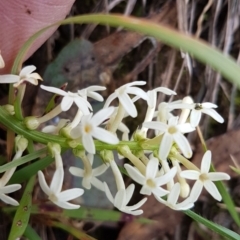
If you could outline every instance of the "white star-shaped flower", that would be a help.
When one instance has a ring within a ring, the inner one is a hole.
[[[191,200],[192,198],[192,202],[195,202],[198,198],[203,188],[204,187],[209,193],[212,197],[219,201],[221,201],[222,198],[217,188],[213,182],[213,181],[228,180],[231,178],[228,174],[221,172],[209,172],[211,163],[211,151],[207,151],[202,158],[201,169],[200,171],[192,170],[187,170],[180,172],[180,176],[187,179],[196,180],[196,181],[192,189],[190,195]]]
[[[0,83],[14,83],[13,86],[17,88],[20,85],[25,82],[28,82],[34,85],[38,85],[38,80],[42,80],[42,79],[38,73],[32,73],[35,69],[36,71],[36,67],[32,65],[24,67],[22,70],[21,70],[19,75],[15,75],[11,74],[1,75],[0,78]]]
[[[161,142],[160,145],[159,152],[159,156],[161,160],[166,160],[173,144],[175,142],[178,146],[182,152],[185,157],[190,158],[192,155],[192,150],[188,141],[184,135],[182,134],[191,132],[195,130],[189,123],[179,124],[178,123],[178,117],[172,117],[168,120],[168,124],[160,122],[147,122],[143,123],[143,126],[151,129],[155,129],[160,131],[160,133],[163,133],[163,137]]]
[[[78,94],[83,97],[85,98],[89,97],[98,101],[102,102],[104,99],[100,94],[95,91],[101,91],[106,90],[106,87],[100,86],[90,86],[81,90],[78,90]]]
[[[103,142],[110,144],[118,144],[119,142],[118,138],[112,133],[102,128],[98,127],[98,126],[110,117],[110,116],[114,111],[114,107],[111,107],[100,110],[93,116],[92,117],[92,113],[88,115],[84,115],[81,120],[80,126],[80,130],[82,142],[85,149],[88,153],[95,154],[95,147],[93,139],[93,137]]]
[[[133,87],[131,86],[138,85],[144,85],[147,83],[144,81],[137,81],[129,83],[128,83],[115,90],[115,92],[110,95],[107,99],[105,103],[104,108],[108,107],[112,101],[116,98],[118,98],[125,110],[131,117],[135,118],[137,115],[137,111],[135,106],[132,100],[129,96],[128,94],[131,94],[136,95],[145,100],[148,101],[148,96],[146,92],[145,92],[141,89],[137,87]]]
[[[204,113],[210,116],[218,122],[223,124],[224,120],[221,115],[216,112],[213,108],[217,108],[217,105],[214,104],[209,102],[204,102],[206,103],[191,103],[193,104],[183,103],[173,104],[172,107],[174,109],[191,109],[190,118],[190,124],[194,127],[195,127],[199,124],[201,117],[202,113]]]
[[[68,111],[74,102],[82,112],[85,116],[86,115],[90,113],[89,109],[92,110],[92,108],[90,104],[85,98],[81,97],[78,93],[74,93],[69,91],[67,92],[63,90],[58,88],[41,85],[40,87],[45,90],[59,95],[63,96],[61,103],[61,107],[62,111]]]
[[[69,170],[72,175],[83,178],[82,182],[82,186],[87,189],[91,189],[91,185],[95,186],[98,189],[102,191],[104,191],[104,187],[103,182],[96,178],[97,177],[101,175],[108,169],[109,165],[107,164],[103,164],[95,168],[90,171],[87,171],[84,169],[79,168],[75,167],[70,167]],[[88,154],[88,159],[89,159],[91,166],[93,163],[94,155],[92,154]]]
[[[194,206],[193,202],[191,202],[189,198],[185,199],[183,202],[179,203],[177,203],[178,197],[179,199],[180,191],[180,184],[178,183],[176,183],[173,187],[168,195],[167,200],[165,200],[160,197],[156,197],[157,200],[162,203],[174,210],[186,210],[192,208]]]
[[[16,206],[20,205],[19,204],[16,200],[6,195],[6,194],[14,192],[20,189],[21,187],[21,185],[19,184],[14,184],[6,186],[2,186],[2,183],[0,179],[0,199],[4,202],[11,205]]]
[[[62,188],[63,181],[64,175],[64,171],[62,167],[58,167],[60,168],[57,168],[53,176],[50,186],[47,185],[44,175],[42,171],[38,171],[38,177],[41,188],[46,195],[48,195],[48,199],[58,206],[65,209],[77,209],[81,206],[67,202],[69,201],[76,198],[80,196],[84,193],[84,190],[79,188],[75,188],[67,190],[61,192]]]
[[[132,166],[128,164],[123,164],[126,169],[130,177],[135,181],[139,183],[142,187],[140,193],[142,194],[149,195],[153,192],[154,196],[158,196],[160,197],[165,195],[169,193],[170,192],[166,190],[161,187],[161,186],[166,184],[171,180],[173,179],[176,174],[178,168],[174,167],[168,172],[162,176],[157,177],[159,161],[157,160],[159,159],[152,157],[147,164],[146,169],[145,175],[142,174],[137,168]]]
[[[147,198],[145,198],[140,201],[136,204],[132,206],[127,206],[133,194],[135,187],[135,185],[134,184],[130,184],[126,189],[121,189],[116,193],[115,198],[112,195],[106,182],[104,182],[105,192],[107,197],[112,204],[121,211],[132,215],[139,215],[143,213],[144,212],[140,209],[137,208],[139,208],[146,202]]]

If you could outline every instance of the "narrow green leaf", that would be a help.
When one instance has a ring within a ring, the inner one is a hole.
[[[35,230],[29,225],[28,224],[24,233],[24,236],[29,240],[41,240],[40,236],[39,236]]]
[[[202,217],[194,212],[190,210],[186,210],[188,211],[183,211],[184,213],[193,219],[197,222],[201,223],[207,227],[208,228],[212,230],[222,236],[227,238],[229,240],[238,240],[240,239],[240,235],[224,227],[210,221]]]
[[[35,182],[35,176],[29,180],[29,181],[26,187],[21,200],[14,217],[8,240],[16,240],[16,239],[21,237],[25,231],[28,225],[29,218],[30,218],[32,203],[32,193]]]
[[[37,173],[39,170],[43,170],[44,169],[51,164],[54,160],[52,157],[48,156],[46,157],[41,159],[33,163],[31,163],[31,165],[25,167],[15,172],[11,179],[10,178],[9,184],[20,183],[21,183],[27,180]]]
[[[1,166],[0,167],[0,173],[7,171],[9,169],[14,168],[12,167],[17,167],[28,162],[38,158],[43,154],[46,153],[47,149],[48,148],[43,148],[43,149],[36,151],[25,156],[18,159],[18,160],[10,162]]]

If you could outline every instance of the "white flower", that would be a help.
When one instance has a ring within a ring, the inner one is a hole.
[[[148,100],[148,96],[146,92],[145,92],[141,89],[137,87],[133,87],[131,86],[138,85],[144,85],[147,83],[144,81],[137,81],[129,83],[128,83],[115,90],[115,92],[111,94],[108,98],[105,103],[104,108],[108,107],[112,101],[116,98],[118,98],[120,102],[123,106],[125,110],[131,117],[135,118],[137,115],[137,111],[135,106],[132,100],[128,95],[129,94],[133,94],[138,96],[147,101]]]
[[[156,197],[157,200],[162,203],[174,210],[186,210],[192,208],[194,206],[193,202],[191,202],[189,198],[185,199],[183,202],[179,203],[177,203],[178,197],[179,199],[180,191],[180,184],[178,183],[176,183],[171,190],[167,198],[167,200],[165,200],[160,197]]]
[[[79,188],[75,188],[67,190],[61,192],[63,181],[64,175],[64,171],[62,167],[59,168],[57,168],[53,176],[50,186],[47,185],[46,181],[42,172],[43,171],[38,171],[39,185],[40,183],[41,188],[48,197],[48,199],[58,206],[65,209],[77,209],[81,206],[67,202],[69,201],[76,198],[80,196],[84,193],[84,190]]]
[[[83,98],[89,97],[98,101],[102,102],[104,99],[100,94],[95,91],[101,91],[106,90],[106,87],[100,86],[90,86],[81,90],[78,90],[78,94],[83,97],[85,97]]]
[[[146,169],[145,176],[135,167],[132,166],[128,164],[123,164],[126,169],[130,177],[135,181],[139,183],[142,187],[140,193],[143,194],[149,195],[153,192],[154,196],[158,196],[160,197],[165,195],[169,193],[170,192],[166,190],[161,187],[161,186],[166,184],[171,180],[173,179],[176,174],[178,168],[174,167],[168,172],[165,175],[157,177],[159,161],[157,160],[159,159],[152,157],[147,164]]]
[[[108,107],[110,108],[106,108],[99,111],[92,117],[92,114],[87,115],[83,116],[80,124],[81,132],[81,136],[83,145],[87,152],[94,154],[95,154],[95,147],[93,139],[93,137],[103,142],[111,144],[118,144],[119,141],[117,137],[112,133],[102,128],[98,127],[100,124],[110,117],[110,116],[114,111],[114,107]]]
[[[20,85],[25,82],[28,82],[34,85],[38,85],[38,80],[42,80],[42,79],[38,73],[32,73],[35,69],[36,71],[36,67],[32,65],[24,67],[22,70],[21,70],[19,75],[15,75],[11,74],[3,75],[0,76],[0,83],[14,83],[13,86],[17,88]]]
[[[91,184],[101,191],[104,191],[104,186],[102,182],[99,179],[95,178],[101,175],[108,169],[109,165],[107,164],[103,164],[95,168],[90,171],[89,170],[90,174],[87,172],[87,170],[75,167],[70,167],[69,170],[72,175],[83,178],[82,183],[83,187],[87,189],[91,189]],[[94,155],[92,154],[88,154],[88,159],[91,165],[93,164]]]
[[[224,120],[213,108],[217,108],[217,105],[214,104],[209,102],[204,102],[206,103],[194,103],[190,104],[184,103],[174,104],[171,106],[175,109],[190,109],[192,110],[190,114],[190,122],[193,127],[195,127],[199,124],[201,117],[202,113],[204,113],[210,116],[218,122],[223,124]]]
[[[6,194],[14,192],[20,189],[21,187],[21,185],[19,184],[14,184],[6,186],[3,185],[0,179],[0,199],[4,202],[11,205],[16,206],[20,205],[19,204],[16,200],[6,195]]]
[[[61,107],[62,111],[68,111],[74,102],[83,113],[85,115],[89,114],[90,113],[89,109],[92,110],[92,108],[89,102],[78,94],[79,93],[73,93],[69,91],[67,92],[61,89],[53,87],[49,87],[42,85],[40,87],[45,90],[59,95],[63,96],[61,103]]]
[[[147,198],[145,198],[140,201],[136,204],[132,206],[127,206],[127,205],[131,198],[133,194],[135,187],[135,185],[134,184],[130,184],[126,189],[121,189],[116,193],[115,198],[112,195],[106,182],[104,182],[105,192],[107,197],[112,204],[121,211],[132,215],[139,215],[143,213],[143,211],[138,209],[139,208],[146,202]]]
[[[202,160],[201,167],[201,171],[191,170],[187,170],[180,172],[180,176],[184,178],[193,180],[197,180],[194,185],[191,192],[190,197],[192,200],[192,202],[195,202],[198,198],[203,188],[204,187],[210,194],[214,198],[220,202],[222,198],[217,188],[213,182],[214,181],[224,180],[228,180],[231,178],[228,174],[220,172],[209,172],[211,163],[211,151],[207,151],[204,155]]]
[[[161,141],[159,149],[159,156],[161,160],[166,160],[169,153],[171,149],[173,143],[176,142],[176,143],[182,152],[185,157],[190,158],[192,155],[192,151],[189,143],[185,136],[184,137],[183,133],[187,133],[195,130],[189,123],[179,124],[178,123],[178,117],[172,117],[168,120],[168,124],[159,122],[149,122],[143,123],[143,126],[151,129],[155,129],[160,131],[163,135],[162,141]]]

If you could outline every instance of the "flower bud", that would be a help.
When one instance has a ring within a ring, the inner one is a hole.
[[[40,124],[37,118],[33,116],[29,116],[31,117],[27,117],[24,119],[24,123],[28,129],[33,130],[39,127]]]
[[[6,111],[11,115],[14,115],[15,114],[14,107],[13,105],[7,104],[3,106]]]
[[[57,155],[60,155],[61,153],[61,146],[59,144],[55,143],[49,142],[47,146],[48,146],[48,150],[53,158],[54,157]]]
[[[28,145],[28,140],[22,136],[21,135],[17,135],[15,138],[15,145],[16,151],[24,152]]]
[[[105,163],[110,163],[113,159],[114,161],[114,156],[112,151],[108,150],[102,150],[101,152],[100,150],[100,155],[102,159],[104,162]]]

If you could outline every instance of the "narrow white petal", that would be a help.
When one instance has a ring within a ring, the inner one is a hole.
[[[91,183],[93,186],[101,191],[105,191],[103,182],[98,179],[94,177],[92,177],[91,182]]]
[[[187,158],[191,158],[192,156],[192,150],[190,145],[187,139],[184,135],[179,132],[178,132],[174,134],[173,137],[175,141],[185,157]]]
[[[19,81],[20,81],[20,77],[16,75],[8,74],[4,75],[1,75],[0,78],[0,84],[3,83],[15,83]]]
[[[173,91],[168,88],[164,87],[160,87],[153,89],[157,92],[161,92],[167,95],[176,95],[176,92]]]
[[[126,199],[125,204],[128,204],[133,195],[134,189],[135,189],[135,185],[134,184],[130,184],[126,189],[125,191],[126,193]]]
[[[203,183],[201,181],[197,180],[193,186],[189,197],[189,201],[192,202],[196,202],[201,193],[201,192],[203,188]]]
[[[95,147],[94,142],[92,136],[88,134],[84,134],[82,138],[82,142],[85,149],[88,153],[95,154]]]
[[[79,188],[72,188],[74,189],[69,189],[62,192],[57,195],[58,199],[59,199],[59,201],[63,202],[71,200],[76,198],[80,196],[84,193],[84,190]]]
[[[224,121],[223,117],[219,114],[213,109],[202,109],[202,112],[210,116],[218,122],[221,123],[225,122]]]
[[[155,196],[161,197],[164,196],[169,193],[169,191],[164,189],[165,188],[158,187],[153,189],[152,188],[152,192],[154,195]]]
[[[202,159],[201,166],[201,172],[204,173],[208,173],[210,168],[211,162],[211,151],[207,150],[209,151],[206,151]]]
[[[119,100],[120,102],[123,106],[125,110],[131,117],[135,118],[137,115],[137,111],[135,106],[128,95],[126,93],[122,93],[124,94],[119,95]]]
[[[199,179],[200,173],[200,172],[193,170],[185,170],[181,172],[180,175],[182,178],[188,179],[195,180]]]
[[[167,129],[167,124],[159,122],[146,122],[142,124],[144,128],[145,127],[150,129],[154,129],[159,130],[165,132]]]
[[[163,199],[157,195],[154,195],[155,198],[157,198],[155,199],[161,203],[165,204],[163,205],[168,205],[167,201]]]
[[[116,194],[114,201],[114,206],[120,210],[124,207],[126,206],[126,194],[125,189],[120,189]]]
[[[140,194],[147,195],[151,195],[152,191],[152,189],[150,189],[147,185],[143,185],[140,191]]]
[[[139,85],[145,85],[146,83],[146,81],[133,81],[135,82],[131,82],[124,85],[122,86],[127,86],[128,87],[136,85],[139,86],[137,85],[141,86]]]
[[[106,182],[102,183],[104,184],[104,190],[108,199],[111,203],[114,203],[114,199]]]
[[[165,174],[164,175],[157,178],[155,180],[158,186],[164,185],[170,181],[173,180],[173,179],[177,172],[177,167],[174,167]]]
[[[145,176],[142,175],[136,168],[131,166],[132,165],[126,164],[124,164],[124,166],[130,177],[131,178],[136,182],[140,184],[141,185],[143,185],[144,184],[146,180]]]
[[[197,125],[199,124],[201,117],[201,110],[197,110],[193,109],[190,116],[190,122],[193,127],[199,126]]]
[[[54,93],[60,95],[65,96],[68,94],[66,92],[61,89],[53,87],[49,87],[44,85],[40,85],[40,87],[44,90]]]
[[[61,202],[57,201],[59,202],[55,202],[53,203],[60,207],[64,209],[76,209],[80,208],[80,205],[78,205],[66,202]]]
[[[119,142],[118,138],[117,137],[117,136],[110,132],[106,130],[99,127],[97,127],[93,130],[92,135],[93,137],[103,142],[111,144],[118,144]]]
[[[201,104],[203,108],[215,108],[219,107],[215,104],[208,102],[203,103]]]
[[[176,183],[171,190],[168,196],[167,201],[169,203],[172,205],[175,205],[176,204],[179,197],[180,191],[180,184],[178,183]]]
[[[106,101],[103,108],[105,108],[109,107],[110,103],[116,98],[117,98],[117,93],[115,92],[110,95],[109,96]]]
[[[204,181],[204,186],[205,188],[212,197],[219,201],[221,201],[222,197],[219,192],[217,188],[213,182],[209,180],[205,180],[207,181]]]
[[[4,194],[6,194],[14,192],[20,189],[21,187],[21,185],[19,184],[13,184],[11,185],[10,185],[0,188],[0,192]]]
[[[177,126],[179,117],[171,117],[168,121],[168,125],[171,126]]]
[[[6,195],[2,194],[0,194],[0,199],[4,202],[6,203],[14,206],[18,206],[19,204],[16,200]]]
[[[147,179],[150,178],[155,178],[156,175],[158,171],[158,168],[159,162],[157,158],[151,158],[148,163],[146,169],[146,173],[145,175]]]
[[[141,207],[147,200],[147,198],[143,198],[143,199],[136,204],[135,204],[132,206],[128,206],[127,208],[132,211],[137,209]]]
[[[91,121],[94,126],[98,126],[112,115],[115,109],[114,107],[107,107],[109,108],[105,108],[99,111],[92,117]]]
[[[51,191],[47,184],[43,173],[41,172],[43,171],[38,171],[38,177],[39,183],[41,187],[41,188],[45,194],[49,196],[51,193]]]
[[[21,76],[25,76],[31,73],[36,70],[36,67],[33,65],[29,65],[31,66],[27,66],[25,67],[21,70],[19,75]]]
[[[84,175],[84,170],[80,168],[74,167],[70,167],[69,170],[70,173],[75,176],[79,177],[83,177]]]
[[[76,97],[73,99],[75,103],[78,107],[83,113],[85,115],[89,114],[90,113],[89,109],[93,110],[92,109],[92,107],[89,102],[84,99],[80,97]]]
[[[133,94],[141,97],[142,99],[147,100],[148,100],[148,96],[146,92],[141,89],[137,87],[130,87],[132,88],[128,88],[126,89],[126,93],[131,94]]]
[[[175,206],[175,210],[182,211],[190,209],[194,206],[194,203],[190,202],[186,202],[184,201],[176,205]]]
[[[59,167],[61,168],[57,168],[53,176],[50,186],[51,191],[55,194],[57,194],[61,191],[64,177],[64,172],[63,167]]]
[[[166,160],[167,158],[173,143],[173,139],[172,135],[171,135],[167,133],[166,132],[163,136],[161,144],[159,150],[159,156],[161,160]]]
[[[109,168],[109,164],[103,164],[97,167],[92,170],[92,175],[96,177],[101,175]]]
[[[69,110],[73,103],[73,98],[68,96],[64,96],[61,102],[61,107],[62,111],[66,111]]]
[[[195,126],[194,128],[190,123],[182,123],[184,124],[179,124],[177,127],[180,132],[183,133],[187,133],[191,132],[195,130]]]
[[[209,179],[209,180],[213,181],[228,180],[230,179],[230,176],[228,174],[221,172],[211,172],[207,174]]]
[[[182,103],[178,101],[176,103],[172,102],[174,103],[168,105],[169,108],[172,109],[194,109],[194,106],[195,104]]]
[[[139,210],[133,211],[129,210],[128,207],[123,208],[125,209],[121,209],[121,211],[131,215],[137,216],[142,214],[143,212],[143,210]]]
[[[95,92],[88,92],[87,96],[91,98],[96,100],[97,101],[102,102],[104,99],[101,95]]]

